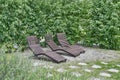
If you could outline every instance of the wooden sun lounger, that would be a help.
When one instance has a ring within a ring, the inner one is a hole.
[[[39,44],[38,39],[34,36],[28,36],[27,39],[29,46],[29,47],[37,58],[39,54],[40,55],[44,55],[48,57],[52,60],[58,63],[66,61],[66,59],[60,55],[55,52],[51,51],[47,52],[43,51],[40,45]]]
[[[60,47],[54,42],[51,34],[46,34],[45,37],[47,45],[54,51],[63,51],[74,57],[75,57],[81,54],[78,50],[72,48],[68,48]]]
[[[66,38],[66,37],[65,33],[57,33],[57,37],[58,41],[62,47],[70,47],[75,49],[79,49],[81,53],[84,53],[85,51],[82,46],[76,45],[70,45]]]

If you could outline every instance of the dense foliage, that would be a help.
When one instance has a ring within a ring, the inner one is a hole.
[[[42,39],[45,34],[51,32],[55,35],[56,33],[61,32],[65,32],[67,35],[68,40],[72,43],[79,41],[83,44],[89,46],[98,45],[103,48],[114,49],[120,49],[120,1],[118,0],[0,0],[0,47],[4,47],[5,51],[14,51],[19,48],[20,49],[24,49],[26,46],[26,37],[29,35],[35,35],[40,39]]]
[[[91,20],[92,20],[90,28],[89,26],[90,31],[87,33],[89,33],[89,37],[92,38],[94,39],[88,39],[92,42],[90,43],[95,42],[97,45],[98,43],[100,47],[112,49],[116,49],[120,48],[120,1],[118,0],[119,1],[115,0],[93,0],[93,4],[94,4],[92,7],[92,15]]]

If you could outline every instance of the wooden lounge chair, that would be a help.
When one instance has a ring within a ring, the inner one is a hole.
[[[63,51],[74,57],[75,57],[81,54],[78,50],[70,48],[59,47],[53,40],[52,35],[50,34],[46,34],[45,37],[46,42],[49,47],[54,51]]]
[[[66,59],[60,55],[55,52],[51,51],[47,52],[43,51],[40,45],[39,44],[38,39],[34,36],[31,36],[27,37],[27,42],[28,40],[29,47],[37,58],[39,54],[40,55],[44,55],[48,57],[52,60],[58,63],[66,61]]]
[[[65,33],[57,33],[57,37],[58,41],[62,47],[70,47],[75,49],[79,49],[83,54],[85,51],[82,46],[76,45],[70,45],[66,38],[66,37]]]

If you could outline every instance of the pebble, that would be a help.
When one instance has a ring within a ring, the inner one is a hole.
[[[97,65],[93,65],[92,68],[97,68],[95,69],[99,68],[103,68],[101,66]]]
[[[99,76],[110,77],[111,77],[111,74],[103,72],[99,74],[101,75]]]

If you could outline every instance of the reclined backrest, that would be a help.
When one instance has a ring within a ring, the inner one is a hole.
[[[46,34],[45,37],[45,41],[48,42],[52,40],[53,40],[52,34]]]
[[[53,41],[52,34],[46,34],[45,37],[46,42],[51,49],[54,50],[58,49],[59,48],[55,42]]]
[[[28,36],[27,39],[29,45],[32,45],[39,44],[38,39],[37,40],[36,36]]]
[[[70,45],[66,38],[66,37],[65,33],[57,33],[57,37],[59,42],[61,45],[61,46]]]

